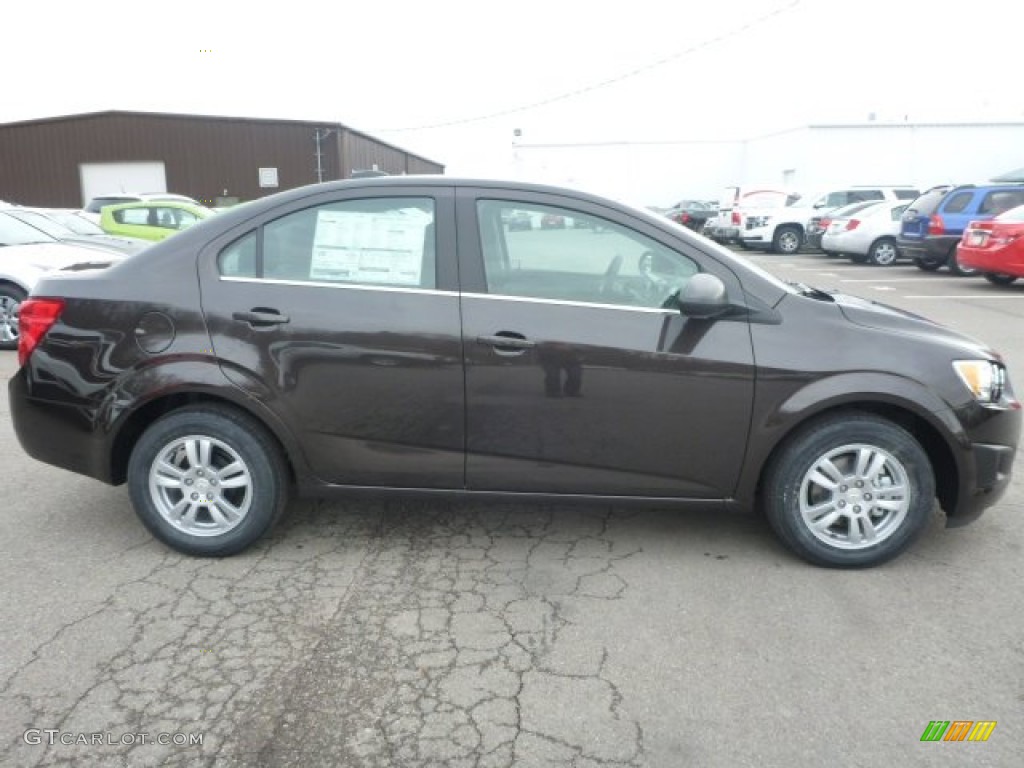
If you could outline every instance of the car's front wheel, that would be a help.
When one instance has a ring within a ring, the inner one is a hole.
[[[936,271],[942,267],[945,262],[943,260],[928,256],[923,257],[918,257],[914,259],[915,265],[920,269],[926,271]]]
[[[13,349],[17,347],[19,335],[18,312],[21,303],[26,297],[25,292],[13,285],[5,283],[0,283],[0,349]]]
[[[805,427],[783,445],[768,466],[762,493],[766,517],[781,540],[796,554],[814,564],[831,567],[863,567],[881,564],[903,551],[925,528],[935,503],[935,481],[928,456],[911,434],[891,421],[866,413],[850,412],[827,417]]]
[[[198,556],[224,556],[238,553],[254,543],[270,529],[286,507],[289,486],[287,470],[276,443],[260,425],[237,411],[215,406],[203,406],[174,411],[153,423],[141,436],[131,452],[128,469],[129,491],[136,514],[155,537],[180,553]]]
[[[797,227],[789,226],[783,226],[778,228],[773,238],[772,245],[772,250],[776,253],[786,255],[796,254],[800,249],[803,243],[803,239],[801,231]]]

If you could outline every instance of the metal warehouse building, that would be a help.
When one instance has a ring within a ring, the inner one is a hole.
[[[348,178],[364,170],[394,174],[443,174],[444,166],[337,123],[113,111],[108,111],[0,124],[0,199],[22,205],[56,207],[79,207],[96,195],[115,192],[169,192],[186,195],[210,204],[229,204],[316,182]]]

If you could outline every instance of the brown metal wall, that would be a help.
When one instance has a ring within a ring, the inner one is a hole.
[[[168,191],[208,201],[224,193],[247,200],[317,181],[314,131],[334,130],[321,141],[323,181],[345,178],[352,169],[371,168],[373,162],[389,173],[411,172],[410,165],[426,169],[414,172],[443,173],[443,167],[334,124],[113,112],[0,126],[0,199],[27,205],[69,207],[82,206],[79,167],[81,163],[164,162]],[[278,189],[261,189],[258,184],[259,167],[277,167],[279,178]],[[340,157],[347,150],[351,157]]]

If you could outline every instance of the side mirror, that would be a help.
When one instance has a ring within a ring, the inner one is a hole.
[[[714,275],[706,273],[699,273],[692,276],[676,297],[680,314],[699,319],[710,319],[724,314],[730,307],[726,293],[726,288],[721,279]]]

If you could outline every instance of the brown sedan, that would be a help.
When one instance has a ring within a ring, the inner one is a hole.
[[[220,556],[240,552],[267,532],[286,507],[289,494],[403,493],[752,509],[759,500],[771,525],[794,552],[812,562],[832,566],[871,566],[901,553],[925,526],[937,497],[951,525],[966,524],[999,499],[1008,485],[1022,417],[999,355],[975,340],[881,304],[785,282],[663,217],[579,192],[533,185],[432,177],[384,177],[323,184],[292,190],[224,212],[107,270],[46,277],[20,308],[20,370],[10,383],[11,412],[20,443],[35,458],[110,483],[126,483],[140,519],[158,539],[187,554]],[[519,229],[509,224],[519,212],[574,221],[574,227]]]

